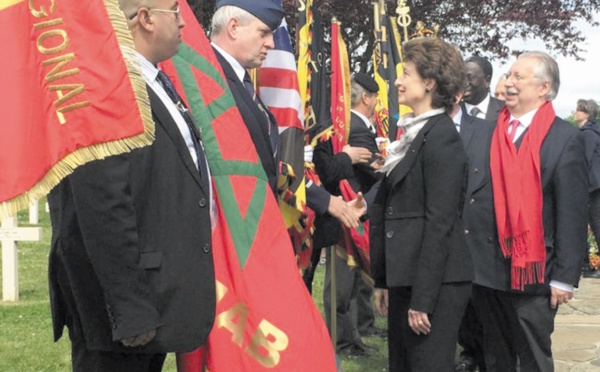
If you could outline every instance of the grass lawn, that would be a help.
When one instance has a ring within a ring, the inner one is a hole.
[[[70,343],[65,329],[65,336],[56,344],[53,340],[48,294],[47,261],[51,234],[49,218],[42,201],[40,205],[40,224],[44,230],[43,242],[20,242],[18,255],[19,263],[20,301],[16,303],[0,302],[0,371],[6,372],[71,371],[70,354]],[[377,346],[379,351],[367,358],[342,358],[342,368],[344,372],[387,371],[387,343],[376,337],[364,339],[366,343]],[[315,289],[314,298],[322,311],[322,293],[324,274],[324,266],[319,266],[313,287]],[[176,371],[173,355],[169,355],[163,370],[169,372]],[[28,215],[26,211],[19,213],[19,226],[28,227]],[[385,327],[385,319],[377,319],[378,326]]]

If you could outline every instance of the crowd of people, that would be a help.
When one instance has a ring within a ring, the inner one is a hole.
[[[381,154],[373,121],[379,86],[369,75],[354,73],[351,84],[351,118],[347,145],[336,155],[329,140],[318,141],[313,158],[323,186],[308,183],[307,204],[319,216],[315,234],[327,231],[324,238],[316,239],[315,252],[327,246],[327,260],[337,260],[335,274],[327,267],[324,291],[325,307],[335,307],[337,353],[363,357],[372,351],[361,337],[379,336],[388,340],[390,371],[457,371],[524,372],[553,371],[551,340],[557,308],[571,299],[584,269],[584,275],[599,277],[600,272],[586,269],[588,222],[597,238],[600,231],[600,162],[596,157],[600,131],[595,121],[599,108],[593,100],[579,100],[574,117],[581,130],[556,116],[552,103],[560,88],[559,67],[553,58],[542,52],[523,52],[491,93],[492,65],[479,55],[464,59],[457,48],[437,37],[414,39],[403,44],[403,73],[393,84],[398,91],[398,101],[413,111],[398,120],[386,154]],[[120,0],[148,89],[157,138],[151,146],[81,166],[49,194],[53,236],[50,257],[50,298],[56,340],[68,327],[74,371],[161,371],[167,353],[191,351],[204,344],[213,325],[216,298],[211,241],[211,222],[215,217],[211,170],[196,123],[168,77],[157,66],[177,53],[183,21],[176,0]],[[212,20],[211,43],[276,199],[279,156],[278,124],[249,81],[248,70],[260,67],[268,50],[273,49],[273,33],[285,14],[275,1],[219,0]],[[343,226],[354,228],[367,217],[370,224],[370,278],[347,265],[347,251],[339,238]],[[341,180],[347,180],[359,198],[347,202],[339,197]],[[388,320],[388,330],[376,328],[373,307]],[[336,304],[330,303],[331,276],[336,276]],[[457,343],[461,346],[461,357],[455,361]],[[328,309],[326,323],[333,322]]]

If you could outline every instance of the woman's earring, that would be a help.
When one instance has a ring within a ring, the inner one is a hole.
[[[426,87],[425,90],[426,93],[429,93],[430,92],[430,88],[428,87]]]

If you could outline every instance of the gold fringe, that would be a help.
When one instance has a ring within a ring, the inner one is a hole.
[[[124,15],[118,4],[118,0],[103,0],[120,46],[126,65],[144,127],[144,132],[136,136],[81,148],[67,155],[51,168],[41,180],[36,183],[33,187],[22,194],[6,201],[0,202],[0,219],[14,215],[20,210],[28,208],[30,204],[44,196],[64,178],[72,173],[75,168],[88,162],[127,152],[133,149],[150,145],[154,139],[154,127],[149,100],[144,79],[135,52],[133,40]]]

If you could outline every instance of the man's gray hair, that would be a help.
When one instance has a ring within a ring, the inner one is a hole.
[[[550,89],[548,93],[545,97],[547,101],[551,101],[555,99],[558,93],[560,85],[560,74],[557,62],[547,53],[539,51],[532,51],[530,52],[526,52],[520,55],[519,58],[535,58],[540,62],[534,72],[536,78],[541,85],[546,82],[550,82]]]
[[[354,107],[359,104],[363,94],[370,94],[372,93],[368,91],[363,87],[363,86],[359,84],[353,79],[351,81],[351,107]]]
[[[228,22],[231,18],[235,18],[244,26],[248,24],[253,20],[257,18],[254,15],[241,8],[234,6],[228,5],[224,5],[216,10],[212,18],[211,27],[211,36],[220,34],[226,27]]]

